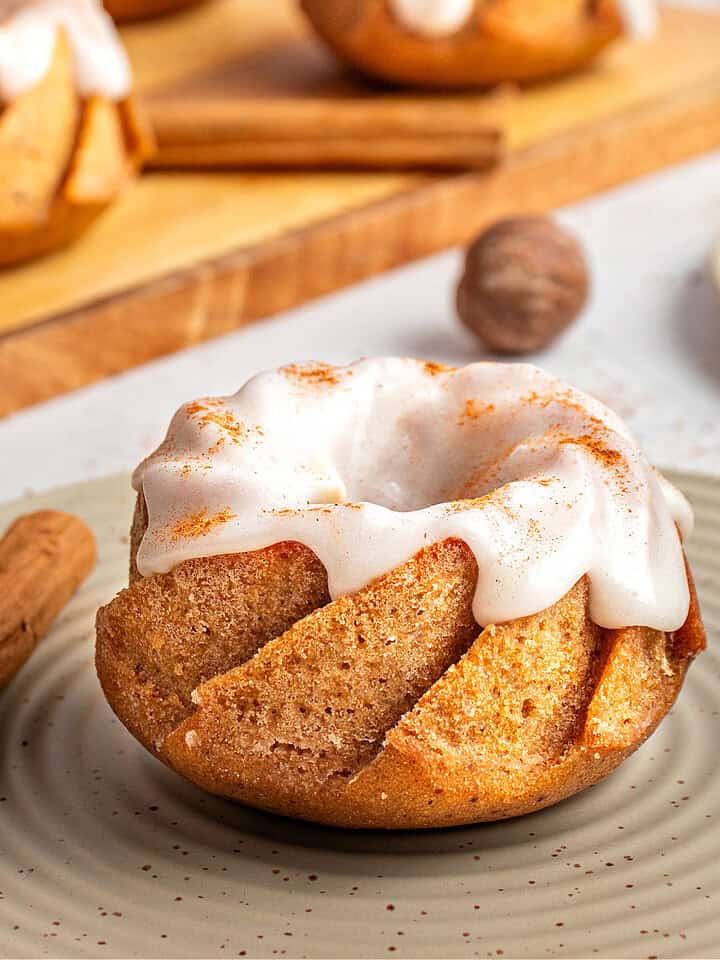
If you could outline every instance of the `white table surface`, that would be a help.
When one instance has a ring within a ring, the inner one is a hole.
[[[657,465],[720,475],[720,299],[709,281],[709,250],[720,235],[720,151],[557,212],[560,220],[578,233],[592,262],[594,289],[590,307],[562,340],[544,353],[527,358],[604,400],[626,418]],[[0,500],[130,469],[161,440],[171,413],[182,402],[195,396],[232,392],[257,370],[307,358],[343,363],[361,356],[401,354],[460,364],[484,357],[477,341],[457,324],[451,304],[461,256],[455,250],[417,263],[225,337],[191,349],[0,420]]]

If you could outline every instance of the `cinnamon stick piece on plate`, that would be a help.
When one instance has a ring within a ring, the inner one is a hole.
[[[4,686],[29,658],[37,643],[48,631],[55,618],[92,570],[96,560],[96,548],[93,534],[85,523],[74,515],[52,510],[44,510],[21,516],[13,522],[0,541],[0,687]]]

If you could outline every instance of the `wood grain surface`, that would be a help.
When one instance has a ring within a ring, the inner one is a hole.
[[[487,172],[443,175],[391,172],[154,172],[144,177],[76,246],[48,259],[0,275],[0,415],[251,322],[413,259],[464,241],[485,224],[504,214],[547,210],[720,145],[720,15],[666,9],[660,35],[649,44],[618,44],[595,68],[572,78],[506,96],[502,108],[509,153],[501,165]],[[349,95],[356,84],[303,29],[290,2],[219,0],[174,18],[131,26],[125,35],[151,114],[162,110],[162,102],[223,100],[252,91],[266,97]],[[464,102],[469,109],[486,110],[486,101],[474,94]]]

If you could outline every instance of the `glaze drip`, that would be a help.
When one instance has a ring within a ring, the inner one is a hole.
[[[129,64],[115,27],[98,0],[0,0],[0,100],[10,102],[40,81],[50,68],[59,30],[63,30],[72,50],[78,92],[83,96],[100,95],[115,100],[123,99],[130,90],[131,81]]]
[[[408,30],[430,39],[447,37],[458,31],[470,20],[475,8],[475,0],[389,0],[391,9],[396,20]],[[635,36],[646,38],[653,35],[657,28],[658,17],[657,8],[657,0],[618,0],[618,7],[627,31]]]
[[[689,594],[678,528],[688,537],[693,517],[685,498],[650,466],[621,420],[604,405],[528,364],[479,363],[456,369],[409,359],[384,358],[360,361],[349,366],[295,365],[257,375],[232,397],[198,400],[179,409],[160,448],[137,468],[133,481],[147,501],[149,525],[136,558],[141,575],[167,571],[188,558],[254,550],[282,541],[299,541],[314,551],[327,568],[331,597],[354,592],[431,543],[454,537],[466,541],[478,561],[479,573],[473,608],[478,624],[497,623],[538,612],[556,602],[586,573],[590,580],[592,620],[606,629],[642,625],[666,631],[678,629],[687,617]]]
[[[644,39],[651,37],[656,32],[658,25],[658,17],[657,0],[618,0],[618,4],[627,32],[639,38]]]
[[[472,15],[475,5],[475,0],[390,0],[390,7],[396,20],[408,30],[429,38],[438,38],[450,35],[462,28]]]

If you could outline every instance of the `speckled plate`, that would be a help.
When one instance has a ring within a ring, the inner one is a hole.
[[[131,499],[127,478],[110,479],[0,508],[2,526],[19,512],[47,504],[75,511],[91,522],[100,543],[100,565],[24,670],[0,696],[0,947],[1,957],[420,957],[720,957],[720,772],[716,761],[720,732],[720,481],[676,477],[697,508],[697,531],[690,550],[711,644],[693,667],[677,707],[649,743],[604,783],[549,810],[514,821],[427,833],[354,833],[314,827],[265,815],[201,794],[148,756],[116,721],[103,700],[92,666],[93,611],[124,584]]]

